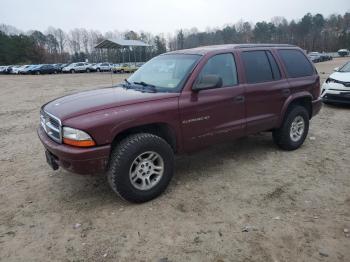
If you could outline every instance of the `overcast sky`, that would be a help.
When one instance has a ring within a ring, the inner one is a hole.
[[[204,30],[209,27],[213,28],[235,23],[241,19],[251,22],[255,22],[263,20],[269,21],[273,16],[285,16],[288,20],[299,19],[307,12],[320,13],[326,16],[333,13],[343,14],[350,11],[350,0],[344,0],[250,0],[177,0],[91,0],[0,0],[0,23],[10,24],[22,30],[38,29],[44,31],[50,26],[61,28],[66,31],[75,28],[95,29],[104,32],[112,30],[123,31],[127,30],[144,31],[155,33],[171,33],[181,28],[188,29],[196,27],[200,30]]]

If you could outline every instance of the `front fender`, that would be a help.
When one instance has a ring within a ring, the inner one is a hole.
[[[63,124],[75,128],[83,130],[92,136],[92,137],[98,145],[102,145],[111,144],[115,137],[126,130],[132,128],[150,124],[166,124],[174,130],[178,142],[181,142],[181,135],[179,129],[178,97],[173,97],[171,98],[158,100],[139,103],[112,108],[89,113],[65,120]]]

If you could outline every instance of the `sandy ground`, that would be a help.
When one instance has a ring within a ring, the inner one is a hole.
[[[350,229],[350,107],[324,106],[320,114],[312,120],[309,135],[304,145],[299,150],[291,152],[281,151],[273,144],[269,133],[264,133],[216,146],[191,156],[181,156],[176,159],[176,174],[167,192],[154,201],[139,205],[124,202],[111,191],[103,177],[73,175],[63,170],[51,171],[45,161],[43,148],[36,135],[39,117],[39,107],[48,100],[77,91],[110,85],[112,77],[115,83],[126,76],[105,73],[35,76],[0,76],[0,261],[231,261],[350,261],[350,236],[346,231]],[[342,64],[345,59],[338,59],[316,65],[323,79],[331,73],[333,68]]]

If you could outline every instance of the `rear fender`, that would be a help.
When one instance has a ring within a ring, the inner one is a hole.
[[[312,96],[309,92],[305,91],[303,91],[291,95],[287,98],[282,108],[280,116],[278,122],[278,127],[280,127],[282,125],[283,121],[284,118],[289,106],[295,101],[298,99],[302,98],[306,98],[310,99],[311,102],[312,100]]]

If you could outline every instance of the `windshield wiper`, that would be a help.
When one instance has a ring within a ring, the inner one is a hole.
[[[143,86],[144,87],[148,87],[151,91],[156,92],[157,92],[156,87],[155,85],[150,84],[143,82],[145,81],[142,81],[138,82],[133,82],[134,84]]]
[[[124,82],[126,83],[122,84],[122,88],[123,87],[127,89],[131,88],[131,83],[126,79],[124,79]]]

